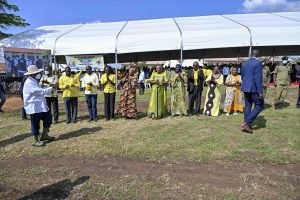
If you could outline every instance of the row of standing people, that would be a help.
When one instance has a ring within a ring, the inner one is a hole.
[[[182,115],[187,115],[202,114],[200,111],[201,100],[204,82],[206,83],[208,87],[205,98],[203,115],[218,116],[220,109],[221,95],[220,86],[223,85],[224,78],[220,71],[220,69],[217,65],[210,74],[206,70],[201,69],[198,62],[194,62],[193,69],[185,73],[182,69],[181,65],[176,65],[175,72],[170,75],[170,77],[163,71],[161,66],[156,66],[156,71],[151,76],[149,81],[152,85],[152,92],[148,112],[149,117],[154,118],[161,118],[167,113],[167,86],[170,82],[171,94],[171,116]],[[232,74],[228,76],[225,83],[227,88],[226,91],[226,97],[224,105],[224,111],[228,113],[235,112],[243,112],[243,97],[240,91],[241,82],[241,76],[237,74],[237,68],[233,68]],[[188,109],[186,109],[185,102],[186,96],[188,93]]]
[[[51,97],[57,100],[57,94],[54,88],[60,87],[63,91],[63,96],[66,109],[67,119],[68,124],[71,120],[75,123],[77,119],[78,89],[80,85],[78,75],[71,75],[71,69],[66,67],[66,75],[61,77],[59,80],[52,74],[51,69],[45,70],[45,75],[41,78],[41,70],[34,66],[28,66],[26,75],[28,75],[23,87],[24,108],[30,116],[32,133],[34,137],[33,146],[43,146],[43,141],[53,140],[55,138],[48,135],[50,126],[52,121],[50,110],[52,102],[45,99]],[[192,70],[185,74],[183,73],[180,65],[176,66],[175,72],[170,76],[171,96],[171,111],[172,115],[187,114],[185,107],[185,98],[186,86],[189,97],[189,104],[188,115],[200,114],[200,106],[204,79],[208,86],[204,108],[204,115],[218,116],[221,97],[221,93],[219,88],[223,83],[223,77],[218,67],[214,68],[213,73],[208,74],[199,68],[199,64],[195,62]],[[151,74],[150,82],[153,86],[148,112],[149,116],[155,118],[160,118],[167,112],[167,85],[169,82],[169,76],[163,71],[161,66],[157,66],[155,72]],[[122,89],[121,96],[118,108],[118,112],[123,116],[131,118],[135,118],[137,113],[136,108],[136,89],[138,85],[138,81],[136,75],[136,68],[134,65],[125,76],[121,78]],[[249,73],[253,75],[252,68],[247,66],[245,69],[249,68],[250,72],[245,71],[242,75],[248,82],[243,89],[246,99],[245,120],[242,125],[244,129],[251,133],[251,124],[261,110],[257,106],[264,103],[257,103],[256,108],[251,112],[251,102],[255,102],[256,98],[253,94],[251,84],[255,84],[260,91],[253,92],[259,94],[257,102],[263,101],[262,88],[262,83],[258,84],[262,80],[262,73],[258,77],[256,82]],[[232,111],[242,111],[241,101],[242,97],[239,89],[242,83],[242,78],[238,76],[234,70],[232,70],[232,77],[227,77],[226,82],[226,99],[224,105],[224,110],[228,113]],[[112,71],[111,67],[107,66],[105,72],[100,81],[104,87],[105,111],[106,119],[114,118],[115,89],[116,78]],[[86,100],[88,105],[90,120],[97,120],[97,112],[93,112],[93,108],[96,108],[97,100],[97,93],[94,89],[98,87],[99,82],[98,77],[92,71],[90,67],[87,67],[87,73],[84,77],[83,82],[85,89]],[[259,70],[262,63],[255,58],[251,58],[246,64],[254,67],[260,63]],[[43,120],[43,131],[40,137],[40,120]],[[94,94],[96,99],[89,100]],[[284,67],[287,62],[283,62]],[[278,68],[278,72],[283,70]],[[37,81],[40,80],[40,85]]]
[[[220,72],[220,68],[216,66],[213,70],[213,74],[210,70],[200,69],[199,62],[194,62],[192,70],[185,72],[180,65],[177,65],[173,73],[166,73],[159,65],[151,75],[149,82],[152,86],[152,93],[149,105],[148,112],[149,117],[156,118],[160,118],[167,113],[167,91],[166,87],[169,85],[171,89],[171,116],[200,114],[200,108],[203,86],[205,82],[208,87],[206,98],[204,105],[204,114],[208,115],[217,116],[219,112],[220,99],[221,95],[219,88],[225,81],[226,91],[226,97],[224,103],[224,112],[228,115],[233,112],[235,115],[239,112],[243,112],[243,106],[244,98],[240,88],[242,81],[240,76],[236,67],[232,67],[231,74],[223,81],[224,77]],[[110,67],[105,68],[105,72],[100,81],[97,75],[92,72],[92,68],[88,66],[82,80],[82,87],[85,88],[85,96],[89,114],[89,121],[93,120],[97,121],[97,97],[99,85],[99,81],[104,88],[104,107],[106,120],[115,119],[115,84],[116,78]],[[40,81],[40,86],[49,86],[49,84],[57,84],[63,91],[63,96],[67,118],[66,123],[77,122],[78,98],[78,89],[80,85],[79,77],[80,73],[76,75],[71,75],[70,67],[65,69],[66,75],[61,77],[59,81],[57,76],[52,74],[51,68],[48,68],[45,72]],[[135,76],[136,68],[125,74],[121,79],[122,92],[117,112],[127,118],[135,118],[137,114],[135,101],[136,97],[135,91],[139,84],[142,89],[145,81],[144,79],[145,75],[141,71],[138,81]],[[288,86],[288,78],[290,71],[290,67],[284,63],[275,67],[275,73],[278,84],[275,82],[277,89],[275,101],[275,109],[284,100],[287,94]],[[58,122],[58,102],[56,86],[49,95],[45,95],[48,107],[53,109],[54,124]],[[263,91],[265,97],[268,85],[268,76],[270,76],[270,71],[264,66],[263,73]],[[185,101],[186,93],[188,93],[188,110],[185,106]],[[141,89],[140,95],[144,93]]]

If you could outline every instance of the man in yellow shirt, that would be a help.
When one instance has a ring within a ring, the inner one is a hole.
[[[105,70],[105,75],[104,73],[101,77],[101,85],[103,86],[104,92],[104,108],[106,121],[111,120],[109,119],[115,120],[115,92],[116,76],[112,73],[112,69],[110,66],[106,66],[104,70]]]
[[[80,77],[71,75],[71,71],[70,67],[66,67],[65,70],[66,75],[59,78],[59,88],[63,90],[63,97],[65,106],[67,121],[66,119],[66,124],[69,124],[72,118],[72,122],[75,123],[77,122],[77,116],[78,98],[79,94],[78,93],[78,88],[80,87],[80,83],[79,78]]]

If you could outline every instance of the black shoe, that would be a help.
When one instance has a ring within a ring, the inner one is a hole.
[[[96,118],[92,119],[96,122],[99,120]]]
[[[29,120],[27,119],[29,118],[26,117],[22,118],[22,120]]]
[[[93,119],[89,119],[89,120],[86,121],[89,122],[93,121]]]
[[[72,123],[77,123],[77,122],[76,118],[75,120],[72,120]]]
[[[68,120],[67,119],[66,124],[69,124],[70,122],[70,120]]]
[[[0,111],[0,113],[3,113],[4,112],[1,108]]]

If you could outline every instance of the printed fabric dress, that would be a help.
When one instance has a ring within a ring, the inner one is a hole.
[[[138,81],[136,76],[128,76],[128,81],[125,82],[122,86],[121,94],[120,95],[120,99],[117,110],[117,113],[124,117],[134,118],[137,116],[136,101],[136,89],[138,85]]]
[[[205,101],[204,108],[204,115],[213,116],[218,116],[219,114],[219,109],[221,100],[221,96],[220,87],[223,83],[224,80],[223,75],[220,75],[219,78],[218,78],[214,80],[218,83],[217,84],[213,83],[209,83],[209,82],[212,78],[213,77],[211,73],[207,78],[206,80],[208,87]]]
[[[243,112],[244,99],[243,94],[241,91],[240,86],[235,86],[233,87],[226,87],[226,96],[224,104],[224,112],[229,113],[233,111],[236,111]],[[242,82],[241,77],[240,75],[232,76],[234,75],[229,75],[226,79],[226,83],[233,83],[237,81]]]
[[[171,114],[172,116],[177,115],[187,115],[187,113],[185,103],[186,89],[185,85],[187,81],[187,78],[184,72],[182,72],[181,75],[183,77],[183,81],[179,79],[175,80],[178,76],[178,74],[174,73],[171,76],[170,84],[171,88]]]
[[[148,111],[148,115],[149,117],[153,117],[153,116],[158,119],[163,117],[164,113],[165,115],[167,111],[167,89],[166,85],[162,85],[154,84],[152,86],[152,91],[149,104]],[[152,81],[157,81],[155,80],[167,82],[168,81],[168,77],[167,73],[162,72],[162,73],[153,72],[149,80]]]

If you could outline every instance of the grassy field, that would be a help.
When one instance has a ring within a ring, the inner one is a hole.
[[[240,125],[243,119],[243,114],[227,117],[223,114],[218,117],[195,116],[191,117],[167,117],[161,120],[151,120],[145,116],[150,95],[149,89],[144,96],[138,96],[138,109],[140,117],[138,120],[126,120],[120,117],[115,121],[104,122],[103,117],[103,94],[98,95],[100,119],[96,122],[87,122],[87,111],[83,96],[80,100],[79,121],[75,124],[66,125],[64,112],[60,112],[60,123],[51,127],[51,135],[58,137],[55,141],[42,148],[31,148],[30,122],[21,120],[18,107],[13,111],[1,113],[0,118],[0,195],[7,199],[24,197],[34,199],[42,196],[59,197],[63,196],[51,196],[57,192],[63,194],[70,199],[295,199],[299,198],[300,172],[300,109],[295,109],[295,105],[298,88],[292,87],[287,98],[291,105],[281,110],[274,110],[272,106],[275,89],[270,89],[266,99],[267,107],[255,122],[253,135],[241,132]],[[62,101],[60,100],[60,110],[63,111]]]

